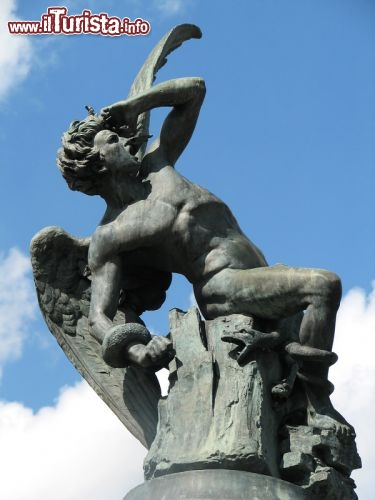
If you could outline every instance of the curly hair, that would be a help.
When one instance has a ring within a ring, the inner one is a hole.
[[[58,151],[57,164],[70,189],[80,191],[86,194],[92,195],[99,194],[104,174],[108,174],[108,170],[98,148],[94,144],[94,139],[97,133],[108,128],[109,128],[102,116],[90,113],[83,121],[73,121],[70,126],[67,132],[64,133],[62,139],[62,146]],[[126,125],[115,129],[112,127],[118,134],[127,138],[126,145],[130,154],[134,157],[141,150],[141,146],[145,144],[151,136],[144,132],[141,126],[134,134]]]
[[[63,134],[62,141],[62,146],[58,151],[57,164],[70,189],[77,190],[89,195],[98,194],[100,185],[103,177],[107,172],[103,159],[101,158],[99,149],[94,144],[94,139],[97,133],[107,128],[102,117],[95,115],[90,115],[82,121],[73,121],[67,131]]]

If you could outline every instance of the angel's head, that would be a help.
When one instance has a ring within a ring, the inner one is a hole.
[[[104,184],[110,174],[120,170],[124,173],[131,174],[139,170],[139,163],[136,157],[131,154],[127,145],[129,140],[119,136],[116,132],[107,129],[105,121],[101,116],[89,115],[85,120],[72,122],[67,132],[62,135],[62,147],[58,150],[57,164],[70,189],[77,190],[89,195],[100,194]]]
[[[85,120],[72,122],[68,130],[63,134],[62,141],[62,147],[58,150],[57,163],[59,168],[70,189],[80,191],[86,194],[98,194],[100,191],[100,186],[107,171],[104,159],[100,154],[100,149],[94,143],[95,136],[101,131],[105,129],[105,121],[99,116],[93,115],[89,115]]]
[[[103,161],[107,169],[113,173],[118,172],[128,174],[133,174],[139,172],[140,164],[136,157],[129,152],[128,143],[128,139],[120,136],[113,130],[104,129],[97,133],[94,139],[94,147],[98,149],[100,157]]]

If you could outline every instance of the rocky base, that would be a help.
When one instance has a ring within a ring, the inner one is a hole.
[[[171,336],[177,356],[170,364],[170,393],[159,402],[159,419],[156,437],[145,460],[144,468],[146,480],[168,474],[191,470],[222,468],[249,471],[279,477],[279,460],[278,437],[279,420],[273,409],[271,389],[276,382],[281,379],[281,368],[278,353],[270,351],[257,351],[245,366],[239,366],[233,345],[222,341],[222,334],[248,327],[251,318],[238,315],[202,322],[196,308],[186,313],[173,309],[170,316]]]
[[[266,496],[267,490],[262,491],[262,498],[303,498],[307,496],[331,500],[356,500],[355,483],[350,478],[351,471],[361,466],[354,437],[339,430],[325,430],[308,425],[308,399],[305,386],[296,376],[295,366],[288,360],[282,345],[273,343],[272,333],[259,327],[253,318],[240,315],[232,315],[204,322],[195,308],[187,313],[177,310],[171,311],[170,319],[171,335],[176,355],[170,365],[170,390],[168,396],[160,400],[157,433],[144,463],[146,491],[157,477],[169,481],[170,476],[185,478],[200,478],[203,472],[220,477],[221,472],[228,474],[232,471],[232,478],[250,478],[249,474],[262,477],[263,487],[280,477],[297,487],[298,497],[278,496]],[[213,496],[179,496],[173,498],[261,498],[248,495],[251,480],[244,479],[244,489],[235,497],[233,491],[222,497],[220,487]],[[257,342],[255,348],[248,351],[245,359],[242,339],[248,343]],[[274,392],[282,386],[291,390]],[[263,343],[262,330],[268,341]],[[164,499],[173,497],[159,496]]]
[[[356,500],[357,496],[354,491],[355,485],[354,481],[349,477],[352,470],[361,467],[361,461],[356,449],[354,437],[339,438],[333,430],[323,430],[306,426],[286,426],[283,430],[284,440],[281,445],[284,452],[281,465],[281,474],[283,478],[300,486],[320,498],[331,500]]]

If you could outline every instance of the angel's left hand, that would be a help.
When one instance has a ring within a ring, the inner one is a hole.
[[[126,101],[121,101],[110,106],[106,107],[102,109],[100,114],[109,128],[114,128],[118,129],[125,126],[131,133],[131,135],[135,135],[137,124],[137,116],[133,114],[130,108],[126,103]]]

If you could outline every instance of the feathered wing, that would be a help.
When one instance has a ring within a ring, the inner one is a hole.
[[[31,254],[34,277],[40,307],[48,326],[69,359],[80,373],[135,437],[148,448],[154,439],[158,419],[157,406],[160,396],[160,389],[156,376],[151,372],[133,368],[115,369],[108,366],[102,359],[101,347],[88,332],[88,317],[90,305],[91,287],[87,262],[88,250],[90,239],[77,239],[60,228],[51,227],[43,230],[34,237],[31,243]],[[169,54],[189,38],[201,38],[201,30],[194,25],[184,24],[174,28],[164,36],[149,55],[132,84],[129,95],[131,97],[151,87],[157,72],[166,62]],[[141,138],[148,136],[149,112],[139,116],[137,124],[137,135],[140,144],[145,141]],[[114,319],[114,324],[124,322],[123,315],[119,310]],[[139,157],[143,156],[146,144],[142,145],[138,152]]]
[[[88,333],[88,318],[91,290],[87,261],[89,239],[77,239],[58,227],[51,227],[43,230],[34,237],[31,243],[31,253],[33,273],[40,307],[48,327],[71,362],[102,399],[118,417],[132,434],[146,447],[150,446],[156,432],[157,418],[157,406],[160,396],[160,388],[156,377],[153,373],[139,369],[115,369],[108,366],[103,360],[99,343]],[[119,323],[124,321],[122,313],[118,312],[113,322]]]
[[[157,71],[167,63],[167,56],[186,41],[192,38],[201,38],[202,34],[200,29],[196,26],[191,24],[182,24],[173,28],[162,38],[149,55],[137,75],[131,87],[128,98],[132,97],[150,88],[154,82]],[[148,137],[149,128],[150,112],[140,114],[137,121],[137,137]],[[141,146],[137,154],[140,160],[144,154],[146,147],[145,141]]]

